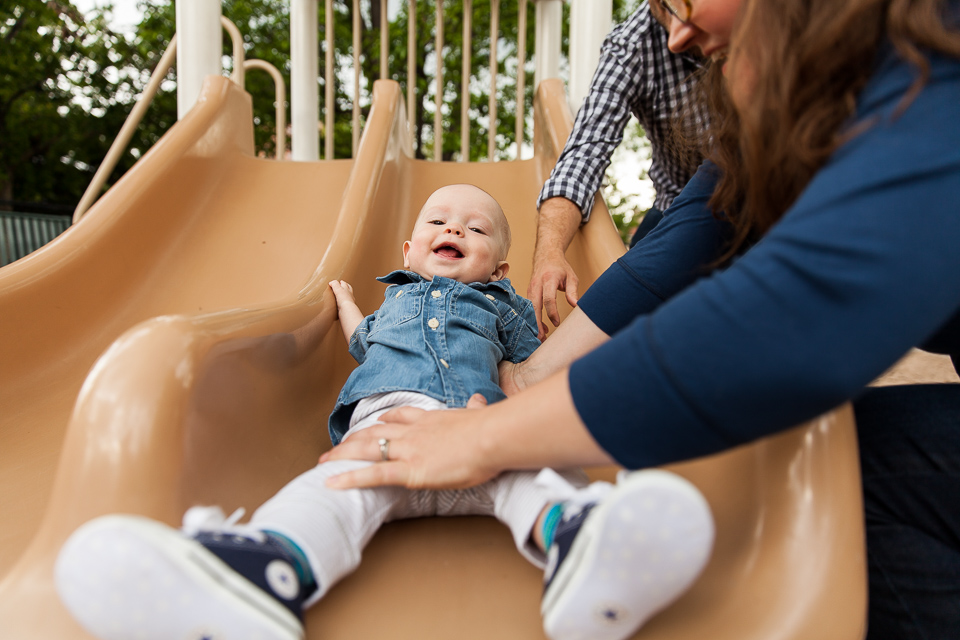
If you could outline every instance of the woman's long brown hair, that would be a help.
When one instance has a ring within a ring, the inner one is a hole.
[[[871,125],[867,122],[850,124],[857,98],[874,69],[878,50],[888,40],[902,57],[917,69],[917,78],[900,105],[905,109],[926,82],[930,68],[925,51],[938,51],[960,59],[960,34],[945,24],[948,0],[744,0],[730,47],[729,71],[749,74],[733,86],[739,91],[746,85],[749,97],[732,102],[717,63],[707,70],[701,88],[713,116],[711,127],[703,139],[710,141],[705,154],[721,169],[721,177],[710,203],[715,212],[723,212],[733,224],[734,234],[724,262],[761,236],[779,220],[838,146]]]

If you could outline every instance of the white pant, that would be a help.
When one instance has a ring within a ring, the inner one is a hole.
[[[534,483],[536,472],[507,472],[484,484],[464,490],[410,490],[399,487],[340,490],[327,488],[325,482],[328,477],[376,463],[349,460],[323,463],[295,478],[254,513],[251,523],[257,529],[274,531],[288,537],[298,545],[306,555],[318,585],[318,590],[305,605],[310,606],[319,599],[340,579],[351,572],[359,565],[362,550],[383,523],[406,518],[432,516],[493,515],[509,527],[516,545],[521,554],[538,567],[544,567],[544,555],[530,542],[530,535],[538,517],[548,502],[543,490]],[[445,404],[421,394],[403,393],[383,396],[355,411],[356,424],[351,425],[350,434],[379,422],[380,415],[394,407],[411,405],[430,410],[445,409]],[[574,486],[583,486],[585,482],[582,472],[561,474]]]

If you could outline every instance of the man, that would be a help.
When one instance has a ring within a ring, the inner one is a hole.
[[[631,113],[639,119],[652,146],[652,162],[649,172],[657,193],[654,204],[635,233],[631,246],[651,229],[693,174],[701,160],[699,156],[672,143],[671,131],[675,118],[683,113],[686,125],[699,128],[706,122],[706,114],[687,110],[692,90],[691,77],[701,66],[693,55],[671,53],[668,48],[668,33],[662,25],[663,11],[658,0],[644,3],[624,22],[614,28],[605,40],[589,93],[579,111],[570,137],[538,199],[539,221],[533,269],[528,296],[533,302],[543,340],[548,330],[542,314],[543,307],[554,326],[560,324],[555,298],[561,289],[572,307],[578,302],[577,279],[564,254],[579,226],[589,219],[595,196],[615,148],[620,142]]]

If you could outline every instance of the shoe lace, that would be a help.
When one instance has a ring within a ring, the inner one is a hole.
[[[614,487],[611,483],[600,481],[594,482],[584,487],[576,487],[565,478],[552,469],[544,467],[535,478],[535,485],[542,489],[547,500],[551,502],[563,503],[563,520],[568,520],[578,514],[587,506],[601,502]]]
[[[248,525],[237,524],[245,513],[245,509],[241,507],[235,510],[228,518],[219,506],[196,506],[188,509],[183,518],[182,530],[187,535],[193,537],[201,533],[210,533],[241,536],[261,543],[265,540],[266,534]]]

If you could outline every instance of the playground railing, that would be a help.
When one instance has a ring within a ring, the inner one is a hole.
[[[70,216],[25,213],[9,211],[0,211],[0,266],[4,266],[27,255],[51,241],[70,226],[71,222]]]
[[[107,179],[126,149],[132,137],[157,93],[161,84],[176,61],[177,41],[175,33],[167,49],[154,70],[146,88],[136,103],[84,193],[74,212],[72,222],[76,223],[100,196]],[[241,89],[245,87],[245,71],[250,68],[264,69],[270,73],[276,84],[277,118],[276,122],[277,160],[283,159],[284,154],[286,130],[283,116],[286,90],[282,77],[273,65],[259,60],[245,60],[242,35],[237,27],[229,19],[221,17],[221,23],[231,37],[234,63],[231,78]]]

